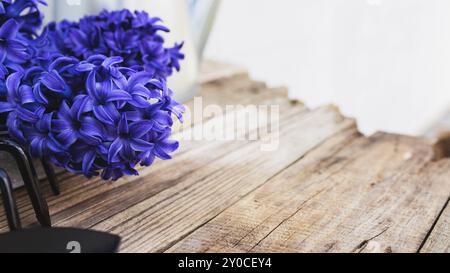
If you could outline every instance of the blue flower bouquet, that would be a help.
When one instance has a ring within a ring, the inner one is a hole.
[[[28,148],[32,156],[48,161],[71,172],[83,174],[88,177],[100,175],[104,180],[116,180],[125,175],[137,175],[136,165],[150,166],[156,158],[166,160],[171,158],[170,154],[178,148],[178,142],[171,140],[172,114],[181,119],[185,107],[173,100],[173,91],[167,87],[166,79],[175,71],[180,69],[180,62],[184,57],[181,52],[182,44],[167,47],[161,34],[169,31],[158,18],[149,16],[146,12],[132,12],[125,10],[111,12],[104,11],[95,16],[87,16],[76,22],[69,21],[53,22],[42,28],[43,18],[40,6],[46,4],[44,0],[0,0],[0,111],[3,120],[0,122],[14,139]]]

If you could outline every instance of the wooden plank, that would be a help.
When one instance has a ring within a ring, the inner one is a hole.
[[[95,229],[107,231],[120,235],[123,239],[121,250],[125,252],[158,252],[163,251],[253,190],[261,185],[313,148],[340,131],[352,128],[356,131],[354,121],[342,117],[334,107],[324,107],[299,116],[298,115],[285,118],[280,126],[280,147],[274,152],[262,152],[260,148],[261,142],[251,142],[232,152],[184,176],[181,182],[126,210],[92,227]],[[167,173],[177,170],[168,166]],[[208,152],[215,153],[215,149]],[[164,177],[159,178],[164,182]]]
[[[236,142],[228,143],[223,147],[224,143],[219,141],[215,142],[205,141],[198,141],[194,142],[184,142],[183,146],[172,161],[164,162],[157,162],[155,166],[141,170],[141,177],[131,177],[125,178],[117,182],[99,187],[95,179],[88,184],[77,187],[59,197],[54,199],[50,198],[49,203],[51,205],[52,219],[58,225],[71,225],[72,222],[80,227],[88,227],[100,219],[107,217],[117,211],[123,210],[127,204],[141,201],[144,198],[175,183],[179,177],[186,173],[189,173],[212,160],[232,150],[236,150],[246,143],[242,142]],[[296,108],[286,112],[298,114],[302,111],[307,110],[302,106],[296,103]],[[149,181],[148,176],[155,178],[159,176],[166,177],[163,183]],[[166,165],[173,166],[176,172],[166,173]],[[72,185],[81,179],[77,176],[70,180]],[[206,151],[218,149],[215,153],[207,154]],[[289,102],[285,99],[280,99],[279,104]],[[193,161],[192,157],[196,158],[198,157],[204,159]],[[277,100],[272,98],[269,102],[277,102]],[[104,205],[109,207],[105,210]],[[170,183],[166,180],[173,181]]]
[[[169,250],[171,252],[366,252],[416,252],[450,193],[450,184],[448,179],[450,163],[447,159],[432,164],[433,153],[432,148],[425,142],[418,139],[384,134],[378,134],[369,138],[358,138],[343,149],[338,140],[333,140],[311,152],[301,160],[188,236]]]
[[[121,187],[138,179],[137,177],[126,178],[114,183],[100,183],[98,178],[89,180],[81,176],[65,173],[59,177],[62,195],[56,197],[52,195],[45,180],[43,184],[44,188],[43,191],[48,200],[51,214],[54,215],[54,222],[58,222],[71,212],[77,211],[77,205],[89,199],[89,204],[101,201],[95,199],[103,197],[102,195],[111,190]],[[215,104],[222,106],[235,102],[250,103],[269,103],[269,101],[278,101],[278,103],[286,103],[288,99],[280,100],[276,98],[285,98],[286,91],[283,89],[265,89],[262,83],[251,81],[245,76],[240,75],[223,81],[218,80],[204,85],[203,91],[204,105]],[[36,223],[34,212],[28,199],[26,192],[22,189],[15,192],[22,221],[25,227]],[[7,228],[7,223],[2,210],[0,213],[0,231]],[[192,148],[187,146],[191,144],[182,145],[183,152],[187,151]],[[188,127],[196,121],[185,120],[186,127]],[[234,93],[240,94],[243,98],[239,99]],[[157,164],[151,168],[157,168]],[[192,103],[187,105],[192,107]],[[88,204],[83,205],[88,207]],[[225,84],[227,88],[224,88]]]
[[[75,226],[88,228],[124,210],[129,207],[145,200],[160,192],[176,185],[182,182],[185,176],[189,175],[196,174],[197,170],[206,166],[211,162],[222,157],[227,154],[240,149],[249,143],[246,141],[232,141],[230,142],[201,140],[203,141],[190,141],[184,142],[184,146],[175,156],[173,160],[160,163],[153,168],[149,168],[141,170],[141,177],[136,179],[132,178],[128,178],[130,183],[122,183],[118,186],[110,189],[102,194],[95,193],[92,197],[76,204],[76,205],[66,209],[60,213],[56,213],[52,218],[58,226]],[[296,107],[285,108],[289,111],[283,111],[282,118],[288,118],[295,115],[299,116],[302,112],[306,112],[306,108],[298,104]],[[257,130],[262,129],[255,124],[252,130]],[[212,120],[202,126],[206,126],[209,123],[215,123],[217,120]],[[84,197],[89,193],[83,193]],[[225,127],[232,129],[229,125]],[[272,98],[270,101],[275,102]],[[288,101],[284,99],[281,101]]]
[[[421,251],[423,253],[450,253],[450,208],[448,200],[447,203],[435,225],[431,231],[430,235],[427,239]]]
[[[188,172],[192,171],[196,167],[185,163],[191,159],[180,158],[180,166],[176,164],[178,158],[183,154],[193,150],[192,154],[204,152],[207,149],[213,149],[224,144],[217,142],[199,142],[195,143],[191,142],[184,142],[180,150],[175,156],[175,160],[164,162],[158,162],[150,168],[141,169],[141,177],[127,177],[117,182],[108,184],[100,183],[99,178],[88,180],[79,176],[68,177],[61,185],[62,192],[61,196],[55,197],[47,194],[53,222],[56,224],[77,214],[85,215],[84,211],[88,208],[93,207],[98,207],[100,203],[104,204],[106,196],[114,197],[114,194],[123,190],[132,184],[134,188],[140,188],[135,185],[148,184],[148,179],[144,179],[148,175],[153,175],[152,170],[160,168],[164,169],[167,164],[170,165],[179,166],[181,170]],[[290,103],[284,96],[284,92],[277,89],[272,89],[260,94],[248,95],[247,98],[258,104],[264,104],[279,103],[277,104]],[[25,226],[31,225],[35,224],[34,212],[24,192],[21,197],[18,202],[20,213]],[[109,209],[79,226],[81,227],[89,227],[91,223],[100,217],[100,215],[109,215],[117,210]],[[140,202],[139,196],[146,196],[155,192],[152,191],[139,194],[135,197],[120,205],[122,210],[124,205],[130,202]],[[215,154],[211,154],[208,158],[213,159],[222,155],[228,149],[220,149]],[[241,143],[234,143],[234,145],[229,145],[225,148],[236,149],[240,148]],[[4,229],[7,227],[5,217],[2,218],[0,213],[1,223]],[[298,109],[305,109],[302,105],[297,104]],[[171,183],[164,183],[163,186],[169,186]],[[179,176],[184,173],[178,173]],[[208,164],[205,160],[204,164]]]
[[[260,189],[254,192],[240,202],[226,210],[215,218],[172,247],[166,252],[209,252],[220,251],[224,252],[228,246],[238,246],[248,236],[254,238],[251,232],[260,227],[261,223],[265,221],[267,217],[271,212],[278,213],[278,207],[291,206],[293,201],[285,203],[281,200],[285,196],[278,190],[268,193],[267,191],[272,190],[272,186],[278,186],[283,190],[283,194],[292,194],[296,195],[297,188],[294,193],[289,185],[275,185],[270,181],[260,188],[265,191],[265,196],[261,196]],[[361,136],[353,127],[349,129],[341,131],[317,147],[310,151],[300,160],[287,169],[291,171],[294,167],[300,175],[308,167],[317,164],[325,165],[323,161],[333,156],[339,151],[346,148],[351,143]],[[260,200],[255,200],[254,195],[259,196]],[[279,179],[277,176],[272,179]]]
[[[44,184],[44,191],[47,196],[53,221],[56,225],[99,229],[123,236],[122,252],[394,252],[449,252],[449,208],[444,209],[450,196],[449,172],[450,163],[440,141],[434,148],[423,140],[381,133],[368,138],[360,136],[353,120],[343,118],[334,107],[323,107],[310,112],[302,104],[289,102],[285,88],[277,89],[267,88],[264,83],[250,80],[245,70],[230,67],[225,74],[205,77],[202,90],[203,106],[214,104],[222,108],[230,104],[280,104],[280,146],[276,151],[268,152],[261,151],[262,140],[222,141],[183,141],[182,147],[171,161],[159,161],[150,168],[141,169],[141,177],[128,177],[114,183],[103,184],[98,178],[89,180],[76,175],[62,174],[62,196],[50,196],[48,185]],[[16,191],[20,213],[26,227],[35,225],[34,213],[30,205],[25,190]],[[186,115],[186,128],[195,132],[205,126],[233,122],[220,115],[197,121]],[[267,129],[267,125],[252,124],[245,134]],[[5,217],[0,211],[0,231],[7,231]],[[192,110],[192,101],[185,104]],[[226,126],[229,132],[236,130]]]

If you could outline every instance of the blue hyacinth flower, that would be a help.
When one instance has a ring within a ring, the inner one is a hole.
[[[14,19],[10,19],[4,23],[0,28],[0,61],[2,62],[5,60],[9,62],[18,63],[24,63],[28,58],[27,49],[27,45],[24,41],[16,39],[16,36],[19,30],[19,25]]]
[[[135,122],[129,124],[126,114],[123,114],[118,122],[117,127],[117,135],[116,139],[112,142],[109,148],[108,157],[108,163],[115,163],[120,162],[123,160],[133,161],[136,157],[136,152],[146,152],[152,150],[155,144],[149,142],[142,139],[153,127],[153,122],[144,120]]]

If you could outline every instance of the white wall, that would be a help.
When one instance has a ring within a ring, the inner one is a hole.
[[[450,104],[450,1],[445,0],[223,0],[221,11],[206,52],[207,57],[245,64],[255,77],[267,81],[273,85],[288,85],[293,97],[299,98],[312,107],[326,103],[336,103],[346,115],[356,117],[363,132],[370,133],[379,130],[412,134],[419,134],[443,112]]]

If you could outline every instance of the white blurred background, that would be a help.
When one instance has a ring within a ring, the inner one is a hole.
[[[439,118],[450,106],[450,1],[446,0],[224,0],[206,52],[207,57],[247,65],[254,77],[276,85],[288,85],[291,95],[314,107],[326,103],[335,103],[347,115],[357,118],[360,129],[368,134],[378,130],[410,134],[420,134]]]
[[[267,82],[271,85],[285,85],[289,87],[291,96],[301,100],[311,107],[329,103],[337,104],[344,114],[356,118],[363,133],[370,134],[378,130],[415,135],[421,134],[447,111],[450,105],[450,1],[446,0],[223,0],[205,52],[205,57],[246,66],[254,78]],[[165,3],[184,0],[141,0],[137,6],[136,1],[124,0],[66,0],[72,3],[98,3],[97,6],[114,8],[116,2],[122,5],[152,9]],[[74,5],[51,12],[65,18],[76,15]],[[181,5],[167,6],[169,12]],[[203,2],[212,0],[189,0],[193,2]],[[171,28],[183,28],[188,23],[183,23],[181,27],[176,26]],[[58,3],[63,0],[52,0]]]

